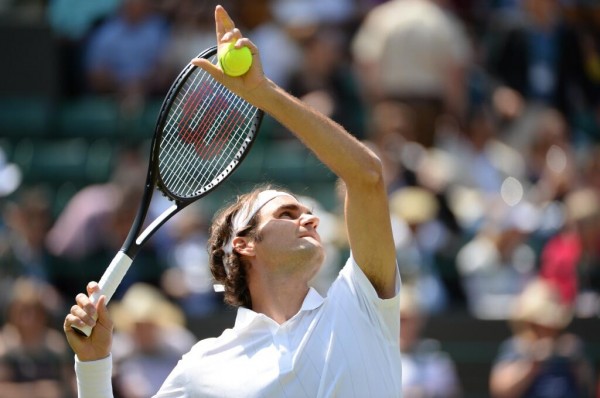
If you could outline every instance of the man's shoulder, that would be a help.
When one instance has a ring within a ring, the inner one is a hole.
[[[203,357],[214,354],[218,352],[220,347],[224,346],[226,343],[231,341],[233,337],[232,329],[225,329],[219,336],[206,338],[200,340],[194,344],[190,350],[185,356],[191,356],[195,358]]]

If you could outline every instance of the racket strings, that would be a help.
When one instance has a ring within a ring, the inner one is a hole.
[[[192,197],[200,194],[218,182],[235,167],[252,138],[258,110],[215,81],[202,69],[196,68],[179,90],[175,97],[164,125],[159,153],[159,170],[164,186],[171,192],[180,197]]]
[[[196,152],[202,159],[227,160],[227,156],[214,158],[213,154],[222,149],[222,144],[228,141],[224,138],[231,139],[225,135],[230,133],[222,122],[225,115],[221,110],[228,101],[224,96],[217,93],[213,97],[212,104],[209,100],[205,102],[205,107],[200,109],[194,118],[188,115],[182,120],[191,119],[187,124],[193,127],[198,126],[198,131],[195,143],[201,143],[210,139],[215,139],[215,137],[205,137],[208,135],[213,135],[217,133],[216,129],[220,126],[223,127],[220,140],[216,141],[217,145],[204,145],[200,146],[196,145]],[[192,82],[182,92],[190,98],[190,92],[198,92],[197,85]],[[209,177],[212,174],[206,169],[212,165],[206,162],[201,164],[202,168],[194,170]],[[183,131],[180,134],[184,141],[189,143],[189,139],[185,137],[190,133],[189,126],[185,126]],[[188,151],[185,160],[188,161],[195,156],[193,151]],[[235,97],[234,95],[221,87],[224,93],[231,98]],[[197,100],[198,98],[207,97],[206,93],[193,97]],[[214,87],[211,87],[207,90],[206,84],[203,91],[214,91]],[[197,120],[198,116],[203,116],[199,126]],[[208,124],[214,125],[212,129],[207,128]],[[234,145],[239,145],[237,141],[233,141]],[[192,108],[196,105],[191,100]],[[179,126],[181,129],[182,123],[180,120]],[[218,169],[224,166],[216,165]],[[221,115],[214,115],[220,111]],[[180,106],[179,109],[186,109]],[[185,113],[189,114],[189,110]]]
[[[192,83],[196,80],[191,78],[181,91],[179,96],[175,98],[175,103],[172,112],[171,120],[178,121],[178,125],[173,124],[171,127],[176,127],[175,133],[179,136],[173,134],[167,135],[173,128],[169,129],[168,125],[164,138],[180,137],[182,141],[177,140],[163,141],[170,144],[174,151],[173,153],[184,154],[187,156],[180,156],[179,160],[183,163],[194,167],[194,163],[189,163],[196,157],[194,151],[198,152],[198,148],[196,144],[201,142],[206,139],[207,130],[205,126],[209,117],[214,117],[207,112],[208,102],[204,103],[205,107],[200,107],[202,104],[202,99],[207,96],[207,92],[210,87],[205,85],[202,91],[198,90],[197,85]],[[181,142],[193,145],[193,150],[182,151]],[[172,174],[171,176],[181,181],[185,180],[182,174]],[[194,112],[199,107],[198,114],[207,116],[200,121],[198,116],[194,117]],[[168,145],[163,145],[163,153],[167,155],[172,152],[167,152]],[[169,179],[168,176],[164,180],[170,187],[173,178]],[[170,162],[168,166],[174,166]],[[191,166],[188,170],[194,170]],[[194,141],[194,135],[196,135],[196,140]],[[204,124],[197,123],[204,121]]]
[[[204,181],[199,181],[203,185],[210,182],[214,176],[218,175],[223,170],[225,170],[231,159],[237,152],[231,152],[229,148],[222,148],[226,144],[235,149],[240,147],[244,141],[240,139],[243,135],[231,136],[231,127],[224,123],[229,116],[222,113],[219,115],[211,115],[223,105],[218,103],[212,103],[204,113],[203,124],[207,126],[209,120],[214,124],[210,129],[200,124],[199,129],[200,133],[197,138],[200,142],[212,140],[209,145],[195,146],[196,151],[189,151],[185,160],[188,166],[192,166],[188,171],[197,176],[204,176]],[[211,160],[213,161],[200,163],[188,162],[197,154],[202,160]],[[217,133],[217,129],[221,137],[210,137]],[[235,126],[229,118],[229,125]],[[223,99],[221,96],[220,103]],[[181,182],[181,178],[177,179]],[[220,153],[220,156],[215,156]]]

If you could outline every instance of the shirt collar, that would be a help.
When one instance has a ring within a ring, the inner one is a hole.
[[[268,322],[275,323],[272,319],[261,313],[258,313],[250,309],[243,307],[239,307],[237,313],[234,328],[239,330],[250,326],[254,322],[261,320]],[[291,318],[292,319],[296,318],[300,313],[314,310],[321,306],[325,299],[313,288],[311,286],[306,296],[298,313]]]

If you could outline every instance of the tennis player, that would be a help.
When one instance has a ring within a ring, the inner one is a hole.
[[[215,279],[225,287],[226,301],[239,307],[235,325],[218,337],[200,341],[179,362],[155,396],[162,397],[396,397],[401,396],[401,372],[399,342],[399,299],[400,281],[397,269],[386,193],[379,159],[363,145],[340,126],[288,94],[264,76],[256,46],[241,34],[223,7],[217,6],[215,16],[218,44],[236,40],[238,46],[247,46],[253,54],[253,63],[249,73],[237,78],[225,76],[219,67],[198,59],[192,61],[240,96],[271,115],[291,131],[346,183],[345,216],[351,254],[325,298],[307,285],[323,262],[324,252],[318,232],[319,219],[291,193],[272,189],[259,189],[239,197],[237,203],[221,211],[211,227],[210,248],[210,265]],[[79,294],[63,325],[66,336],[76,355],[79,398],[112,397],[111,376],[112,361],[111,354],[112,325],[103,296],[94,307],[87,295]],[[84,338],[74,332],[71,325],[95,325],[91,337]],[[88,285],[88,295],[97,290],[98,285],[94,281]]]

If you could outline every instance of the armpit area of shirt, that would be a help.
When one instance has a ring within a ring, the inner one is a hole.
[[[355,260],[351,254],[342,270],[340,271],[340,275],[344,274],[356,283],[361,290],[374,302],[379,302],[378,305],[386,306],[387,305],[393,305],[398,300],[401,286],[401,280],[397,265],[396,263],[395,284],[395,289],[394,296],[388,299],[380,299],[374,287],[370,281]]]

